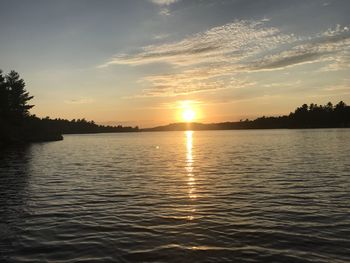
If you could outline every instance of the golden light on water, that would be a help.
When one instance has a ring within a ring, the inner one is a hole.
[[[185,132],[186,136],[186,149],[187,147],[186,156],[186,168],[188,179],[187,183],[189,188],[188,193],[190,199],[194,199],[198,197],[197,196],[195,193],[195,178],[193,172],[193,157],[192,153],[193,141],[193,131],[187,131]]]
[[[192,168],[193,157],[192,156],[192,145],[193,147],[192,143],[193,141],[192,139],[193,131],[187,131],[185,132],[186,136],[186,141],[187,155],[186,157],[188,165],[189,163],[191,164],[190,167]]]
[[[187,175],[188,194],[189,200],[193,201],[197,198],[196,191],[195,187],[196,183],[195,177],[193,173],[193,168],[194,170],[193,163],[194,161],[192,152],[193,144],[193,131],[187,131],[185,132],[186,154],[186,163],[185,167]],[[195,219],[194,214],[196,210],[193,206],[190,213],[187,217],[188,220],[193,220]],[[195,204],[196,203],[191,204],[194,206]]]

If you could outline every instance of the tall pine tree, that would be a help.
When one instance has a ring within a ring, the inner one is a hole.
[[[10,73],[5,76],[5,93],[8,97],[7,102],[8,100],[8,105],[5,104],[5,109],[7,106],[7,110],[5,110],[5,119],[13,123],[18,123],[22,121],[26,117],[29,115],[29,110],[35,105],[29,105],[28,102],[34,97],[29,95],[25,88],[25,84],[24,80],[20,78],[19,74],[15,71],[11,71]]]

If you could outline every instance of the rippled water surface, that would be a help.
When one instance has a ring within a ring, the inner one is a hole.
[[[80,135],[66,135],[64,141],[34,144],[26,147],[0,149],[0,262],[128,262],[137,261],[182,262],[350,262],[350,129],[330,130],[209,131]]]

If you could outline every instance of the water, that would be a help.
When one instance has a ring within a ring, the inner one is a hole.
[[[282,130],[174,132],[85,135],[66,135],[64,141],[34,144],[30,146],[4,149],[0,150],[0,262],[120,262],[140,261],[175,262],[350,262],[350,129],[335,129],[331,130]]]

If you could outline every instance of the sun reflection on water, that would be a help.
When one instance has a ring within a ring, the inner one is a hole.
[[[186,147],[187,151],[186,152],[186,166],[185,166],[187,174],[188,179],[187,180],[188,189],[188,193],[189,199],[193,201],[197,198],[196,191],[195,187],[196,183],[195,177],[193,173],[193,161],[194,163],[192,151],[193,145],[193,131],[187,131],[185,132],[186,138]],[[188,220],[193,220],[195,216],[192,215],[188,216]],[[195,209],[192,209],[191,212],[195,213]]]

